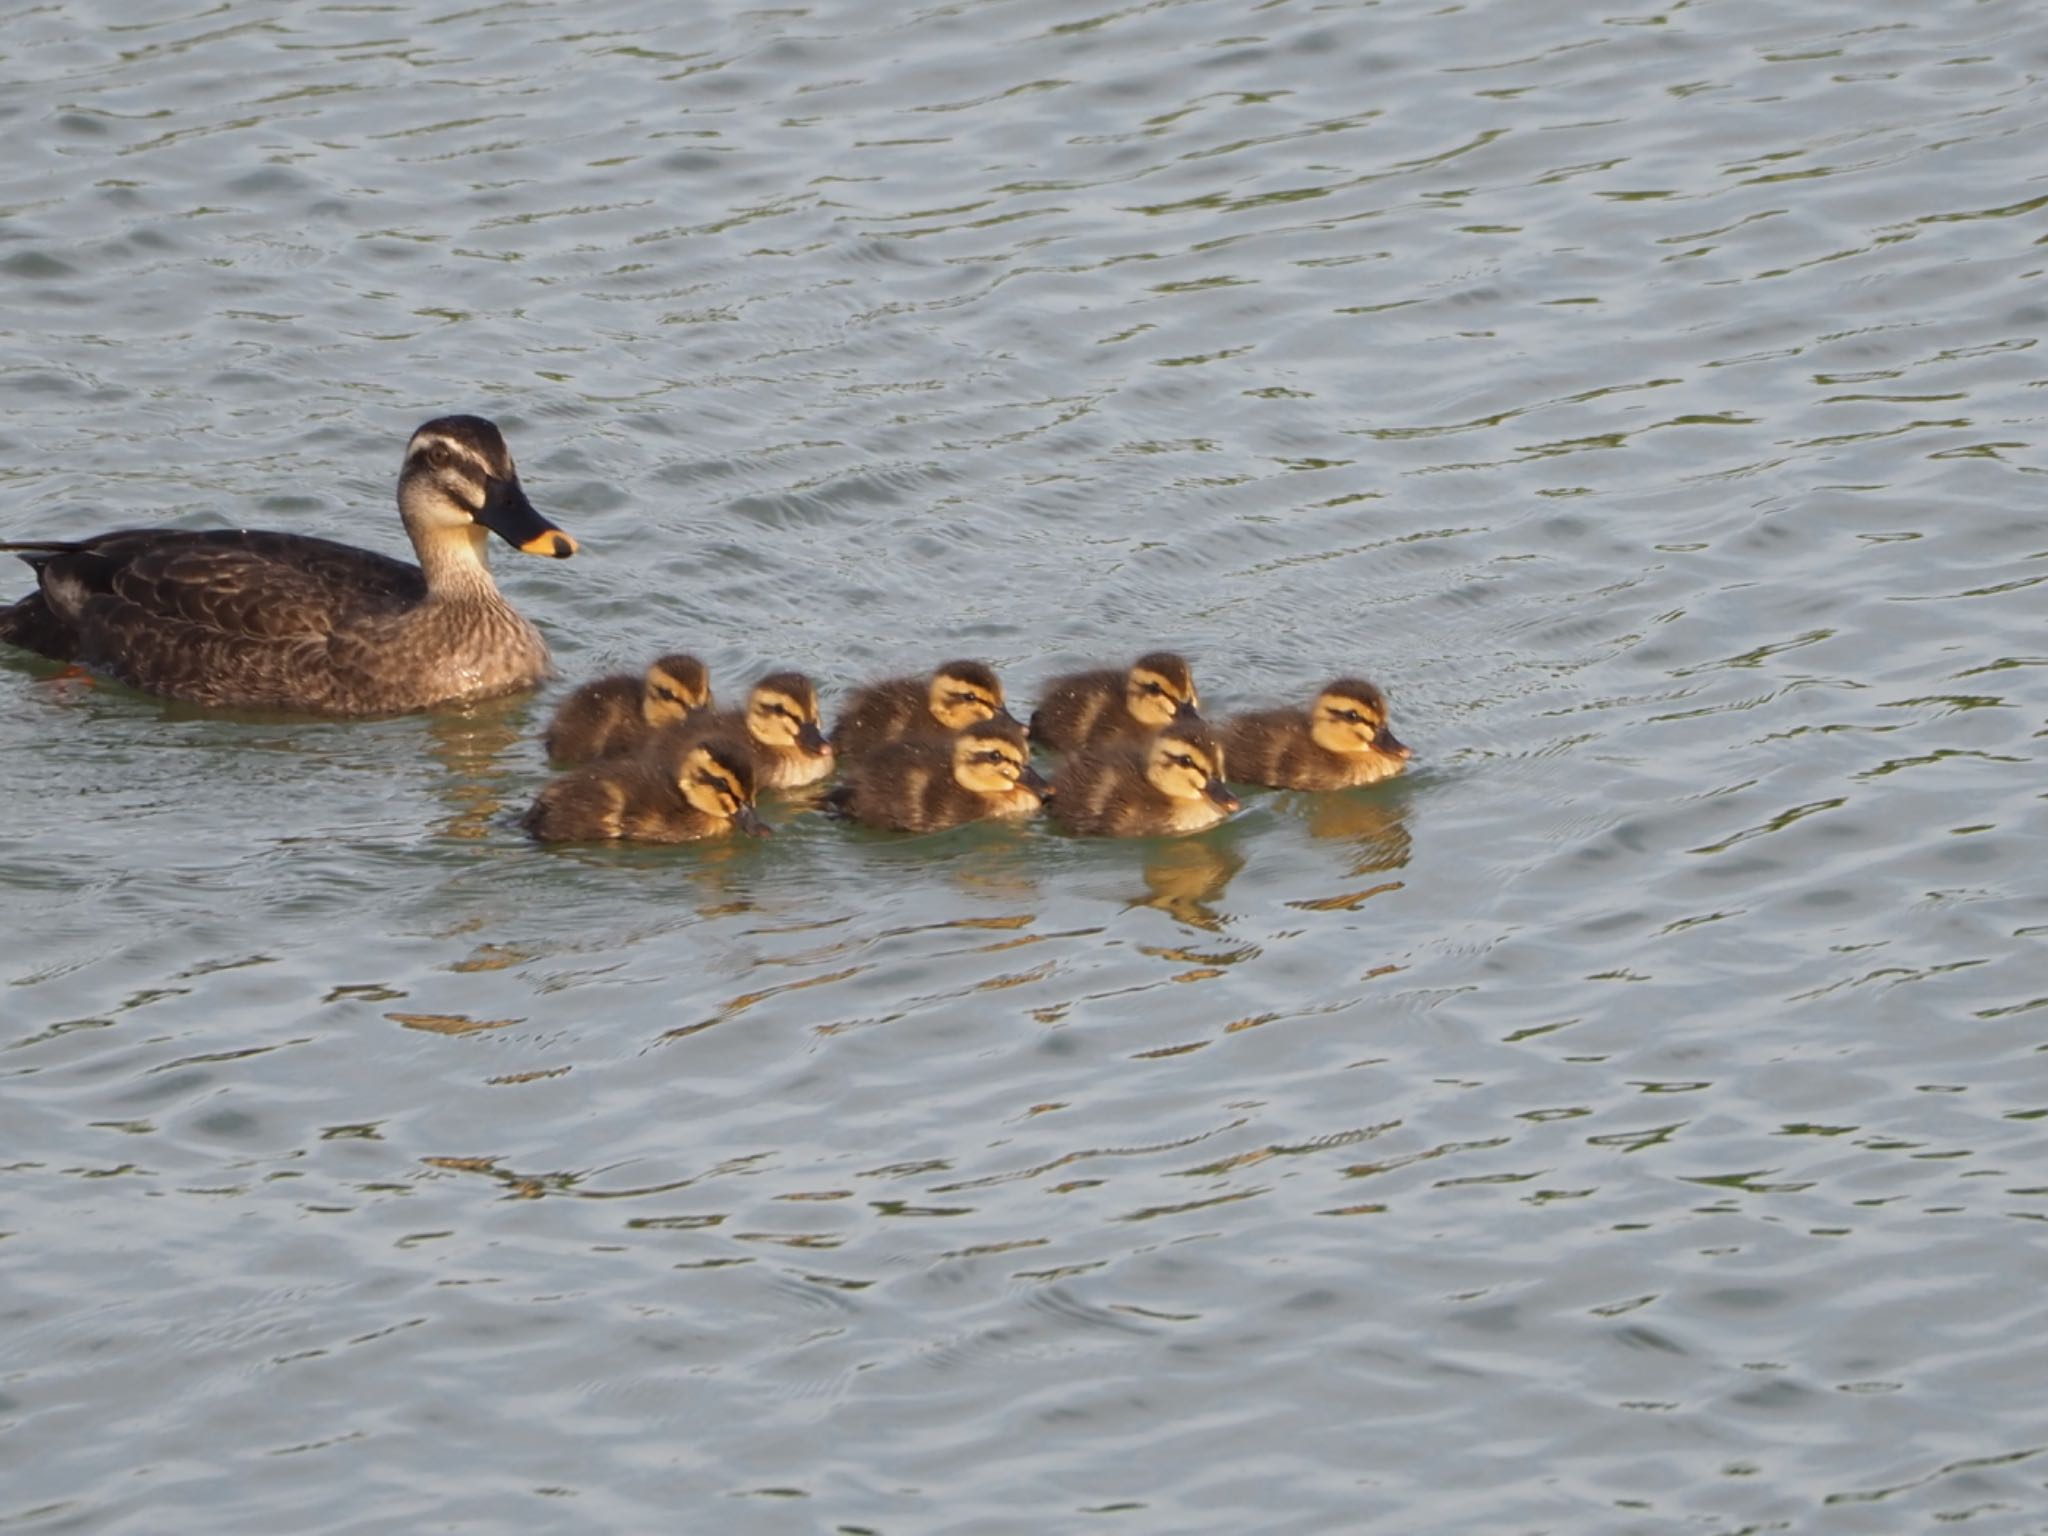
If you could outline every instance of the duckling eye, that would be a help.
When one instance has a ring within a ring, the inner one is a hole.
[[[1177,754],[1173,760],[1178,765],[1190,769],[1198,769],[1199,765],[1192,757],[1185,754]]]

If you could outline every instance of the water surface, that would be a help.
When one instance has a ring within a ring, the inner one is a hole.
[[[1378,677],[1419,757],[1405,781],[1339,797],[1256,795],[1230,825],[1179,843],[1090,844],[1037,828],[894,841],[781,809],[773,841],[711,850],[537,851],[509,823],[545,776],[534,734],[556,694],[430,717],[342,725],[218,718],[0,662],[0,908],[4,929],[0,1530],[124,1532],[718,1528],[721,1532],[2042,1530],[2043,902],[2042,166],[2048,26],[2020,3],[1685,5],[1601,14],[1559,4],[816,5],[678,14],[654,3],[150,8],[101,1],[0,17],[0,538],[142,523],[280,525],[397,548],[390,489],[406,434],[447,409],[500,419],[536,502],[584,541],[573,562],[496,561],[571,678],[690,647],[729,692],[772,665],[809,668],[828,688],[965,652],[994,660],[1021,698],[1058,669],[1171,644],[1192,654],[1212,713],[1299,696],[1338,672]]]

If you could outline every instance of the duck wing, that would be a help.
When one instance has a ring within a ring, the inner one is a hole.
[[[40,591],[0,614],[0,636],[46,654],[100,668],[134,687],[203,703],[265,703],[307,650],[324,647],[338,629],[418,603],[426,593],[419,568],[360,548],[303,535],[241,530],[118,530],[82,541],[5,544],[36,569]]]

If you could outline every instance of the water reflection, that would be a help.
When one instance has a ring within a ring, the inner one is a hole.
[[[1198,838],[1161,842],[1147,851],[1142,873],[1147,894],[1130,901],[1129,907],[1145,906],[1160,910],[1182,923],[1208,931],[1220,930],[1225,920],[1212,905],[1219,901],[1229,882],[1245,864],[1245,858],[1232,843]]]
[[[978,844],[970,855],[950,862],[948,874],[960,893],[978,903],[1022,904],[1036,908],[1043,900],[1042,884],[1032,854],[1036,851],[1023,844],[1016,828],[992,827],[976,830]]]
[[[436,781],[436,796],[448,807],[448,815],[436,825],[443,837],[477,841],[497,834],[497,826],[508,812],[514,815],[523,807],[531,776],[506,761],[525,729],[531,700],[522,696],[491,700],[458,709],[433,712],[426,717],[426,750],[447,772]]]
[[[8,110],[82,188],[50,199],[43,155],[0,162],[17,229],[0,271],[22,334],[1,374],[13,538],[129,522],[214,523],[222,506],[328,535],[386,488],[403,393],[528,423],[536,476],[588,546],[573,563],[499,561],[508,592],[586,676],[694,635],[720,676],[775,661],[837,679],[959,649],[1035,674],[1168,642],[1200,653],[1241,697],[1361,646],[1454,765],[1335,795],[1264,794],[1212,836],[1102,845],[1033,825],[894,840],[771,803],[766,842],[537,850],[515,823],[547,775],[534,734],[550,698],[367,723],[194,720],[0,656],[0,750],[14,770],[0,881],[20,911],[8,994],[10,1335],[47,1341],[48,1368],[8,1386],[16,1524],[258,1528],[449,1522],[655,1524],[678,1479],[703,1485],[732,1533],[956,1526],[1349,1529],[1369,1507],[1426,1507],[1487,1446],[1462,1524],[1633,1525],[1928,1524],[2040,1495],[2018,1444],[2039,1375],[1990,1354],[2029,1328],[2039,1194],[2037,799],[2040,539],[2024,493],[2041,438],[2028,202],[2004,188],[2048,113],[2014,10],[1953,0],[1876,31],[1857,7],[1695,7],[1662,28],[1535,7],[1121,7],[1082,33],[1007,7],[737,9],[677,27],[658,6],[529,2],[439,17],[434,88],[388,68],[389,7],[300,7],[290,35],[176,17],[140,36],[12,12]],[[1872,1470],[1873,1412],[1912,1464]],[[691,211],[647,192],[650,172],[689,180]],[[209,1475],[190,1448],[223,1442],[247,1453]],[[1359,1466],[1359,1428],[1398,1452]]]
[[[1352,844],[1349,874],[1361,875],[1405,867],[1410,860],[1412,840],[1407,824],[1407,797],[1368,790],[1287,797],[1296,804],[1307,802],[1306,823],[1312,837]]]

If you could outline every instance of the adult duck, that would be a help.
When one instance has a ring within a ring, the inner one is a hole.
[[[146,692],[202,705],[347,716],[401,713],[533,687],[552,672],[547,646],[538,631],[503,600],[485,563],[487,534],[493,532],[524,552],[566,559],[578,546],[529,503],[499,428],[480,416],[454,415],[428,421],[409,440],[398,482],[398,506],[419,564],[313,536],[272,531],[129,529],[73,541],[3,542],[35,570],[39,590],[0,610],[0,640],[98,672]]]

